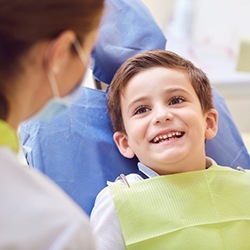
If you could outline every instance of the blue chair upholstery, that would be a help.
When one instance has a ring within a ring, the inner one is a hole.
[[[250,169],[250,156],[247,150],[243,141],[240,133],[235,123],[234,122],[232,117],[223,97],[222,97],[214,87],[213,92],[213,99],[215,107],[219,113],[218,132],[216,136],[213,140],[208,140],[206,144],[206,154],[215,160],[219,164],[225,166],[229,166],[233,168],[240,166],[247,169]]]
[[[67,193],[90,215],[96,195],[106,185],[107,179],[112,181],[121,173],[127,174],[137,170],[137,158],[130,160],[123,157],[118,151],[112,138],[112,127],[107,113],[105,99],[106,93],[100,90],[96,90],[83,87],[80,95],[67,113],[49,122],[27,122],[22,124],[20,132],[21,141],[27,161],[33,167],[40,170],[54,181]],[[110,0],[106,2],[108,9],[108,17],[104,18],[97,44],[93,53],[94,61],[93,71],[96,79],[106,83],[110,82],[117,68],[129,57],[144,50],[153,49],[164,49],[166,40],[162,33],[153,20],[150,14],[140,1]],[[214,101],[219,113],[219,132],[215,139],[207,142],[206,153],[220,164],[235,167],[239,165],[246,168],[250,168],[250,159],[243,142],[223,99],[215,89],[214,91]]]
[[[114,74],[121,64],[128,58],[140,52],[152,49],[165,49],[166,39],[164,35],[154,20],[148,9],[142,4],[140,0],[135,0],[131,1],[125,0],[106,0],[106,8],[100,29],[99,36],[94,50],[92,54],[94,59],[93,70],[93,74],[96,79],[102,82],[109,84],[112,79]]]

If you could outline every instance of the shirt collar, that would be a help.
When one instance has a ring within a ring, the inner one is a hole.
[[[150,178],[157,176],[158,176],[160,175],[151,169],[147,167],[143,164],[139,162],[137,163],[139,164],[137,164],[140,171]]]
[[[0,145],[4,145],[10,147],[14,152],[18,153],[19,148],[19,144],[17,135],[15,130],[10,127],[5,121],[1,120],[0,121]]]
[[[154,171],[143,164],[139,162],[138,163],[138,169],[143,173],[150,178],[155,177],[160,175]],[[206,168],[208,168],[214,164],[216,164],[216,163],[212,158],[206,157]]]

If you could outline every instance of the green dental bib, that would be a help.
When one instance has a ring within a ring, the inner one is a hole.
[[[241,250],[250,249],[250,171],[240,171],[214,165],[206,170],[196,171],[156,177],[133,183],[129,183],[130,187],[124,183],[118,182],[112,183],[108,183],[113,196],[114,201],[127,249],[149,250],[176,249],[213,249],[225,250],[223,249]]]
[[[0,145],[2,145],[10,147],[13,151],[17,153],[19,148],[18,138],[16,134],[16,130],[15,132],[5,121],[1,120],[0,121]]]

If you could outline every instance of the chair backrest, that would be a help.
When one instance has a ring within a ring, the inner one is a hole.
[[[102,91],[83,87],[82,93],[73,105],[68,113],[55,119],[50,122],[40,122],[36,123],[32,122],[24,123],[21,128],[21,140],[23,145],[26,158],[30,166],[37,168],[48,176],[60,186],[64,190],[90,215],[93,206],[95,198],[99,191],[106,186],[107,180],[114,181],[117,176],[122,173],[126,174],[137,171],[137,158],[130,160],[123,157],[118,151],[112,139],[112,127],[107,112],[105,104],[105,99],[106,93]],[[215,91],[215,102],[220,116],[219,125],[219,132],[214,140],[208,141],[206,147],[207,155],[211,157],[220,164],[235,167],[240,165],[246,168],[250,168],[250,158],[243,143],[239,133],[226,107],[224,100]]]

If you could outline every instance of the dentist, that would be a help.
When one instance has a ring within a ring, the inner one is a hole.
[[[26,119],[45,120],[51,119],[56,115],[66,111],[77,92],[81,81],[86,71],[90,53],[95,42],[104,4],[104,0],[45,0],[41,1],[31,0],[0,0],[0,201],[1,205],[0,214],[0,249],[86,249],[90,250],[95,249],[95,244],[87,217],[77,205],[47,178],[36,171],[23,166],[18,161],[17,153],[19,144],[16,132],[21,122]]]

